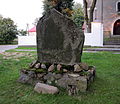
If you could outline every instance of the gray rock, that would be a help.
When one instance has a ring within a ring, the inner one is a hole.
[[[68,85],[67,89],[68,91],[68,95],[71,95],[69,96],[73,95],[77,95],[78,94],[78,90],[76,86],[74,85]]]
[[[60,71],[62,67],[62,65],[58,64],[57,66],[57,70]]]
[[[32,71],[28,71],[22,70],[20,73],[20,78],[19,76],[18,82],[22,83],[33,84],[34,83],[35,73]]]
[[[33,68],[38,61],[36,60],[34,61],[31,63],[30,63],[29,67],[32,68]]]
[[[63,72],[66,73],[69,71],[67,69],[63,69]]]
[[[75,66],[74,64],[74,72],[79,72],[83,70],[77,63]]]
[[[38,64],[35,64],[34,68],[39,69],[40,67],[40,63],[36,63]]]
[[[37,46],[38,59],[40,62],[41,63],[52,63],[68,65],[73,65],[79,63],[80,63],[81,59],[82,51],[83,50],[84,36],[83,31],[79,29],[75,23],[71,19],[66,16],[65,16],[56,10],[54,9],[52,9],[47,13],[38,21],[37,28]]]
[[[57,94],[59,91],[60,90],[56,87],[45,84],[41,83],[37,83],[35,86],[34,90],[39,93],[46,94]]]
[[[62,76],[61,74],[55,74],[54,77],[57,81],[59,79],[63,77]]]
[[[41,67],[42,69],[46,69],[46,65],[45,64],[41,64]]]
[[[44,80],[48,81],[46,82],[50,84],[54,81],[55,81],[54,75],[53,74],[49,72],[48,74],[44,76]]]
[[[78,74],[68,74],[69,77],[71,77],[75,78],[81,76]]]
[[[19,78],[18,81],[18,82],[23,83],[27,83],[30,78],[29,76],[23,73],[22,73]]]
[[[80,92],[86,92],[88,86],[86,77],[82,76],[80,76],[80,77],[76,79],[76,83],[78,84],[76,84],[78,89],[79,89]]]
[[[56,84],[61,87],[66,88],[70,85],[72,86],[76,86],[76,89],[80,91],[81,92],[85,92],[87,89],[88,84],[87,86],[87,81],[86,77],[80,76],[76,76],[78,77],[62,77],[62,78],[58,80]]]
[[[28,74],[27,75],[32,78],[36,77],[36,75],[34,71],[27,71]]]
[[[88,70],[89,68],[89,66],[85,63],[80,63],[80,67],[85,70]]]
[[[63,88],[67,88],[68,85],[71,80],[71,79],[67,77],[63,77],[57,81],[56,85],[57,85]]]
[[[48,68],[48,72],[52,72],[55,68],[55,67],[56,66],[52,65]]]
[[[39,73],[38,75],[37,73],[37,78],[43,78],[45,74],[43,73]]]
[[[96,67],[94,66],[89,66],[89,68],[88,72],[90,72],[95,78],[96,74]]]

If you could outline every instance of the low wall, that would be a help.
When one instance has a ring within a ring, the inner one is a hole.
[[[103,46],[103,25],[101,23],[97,22],[93,22],[92,25],[92,29],[91,33],[85,33],[85,40],[84,45],[95,46]],[[21,46],[31,46],[32,44],[32,46],[36,45],[36,36],[18,36],[18,45]]]
[[[18,45],[21,46],[32,46],[36,45],[36,36],[18,36]]]
[[[85,33],[85,40],[84,45],[95,46],[103,46],[103,25],[101,23],[97,22],[93,22],[92,25],[92,29],[91,33]]]

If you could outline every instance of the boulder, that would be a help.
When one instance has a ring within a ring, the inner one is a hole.
[[[70,78],[68,74],[68,77],[66,74],[66,77],[62,77],[62,78],[58,80],[56,84],[61,87],[64,88],[68,88],[68,86],[74,86],[78,91],[82,92],[86,92],[88,84],[87,83],[87,78],[83,76],[80,76],[71,74]]]
[[[77,25],[73,22],[74,21],[66,16],[65,16],[55,9],[50,9],[49,13],[48,11],[43,17],[42,16],[38,22],[36,29],[37,33],[37,45],[38,61],[41,63],[49,63],[53,64],[53,63],[65,65],[70,65],[79,64],[81,61],[82,52],[83,48],[84,40],[84,34],[81,28],[80,30]]]
[[[37,83],[35,86],[34,90],[39,93],[46,94],[57,94],[59,91],[60,90],[56,87],[49,85],[41,83]]]

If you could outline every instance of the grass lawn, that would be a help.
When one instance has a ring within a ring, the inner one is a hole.
[[[21,49],[25,50],[23,49],[32,50],[36,50],[37,49],[36,46],[30,46],[32,47],[28,46],[24,47],[26,46],[20,46],[17,48],[15,49]]]
[[[58,95],[54,95],[44,94],[45,95],[39,94],[33,91],[33,86],[21,84],[17,82],[17,80],[19,76],[19,69],[23,68],[28,66],[29,63],[36,59],[36,54],[31,52],[16,52],[15,54],[11,54],[14,52],[6,52],[6,54],[4,55],[0,55],[0,104],[120,104],[120,55],[118,54],[113,54],[109,52],[88,53],[84,53],[82,59],[82,61],[88,63],[89,65],[93,65],[96,66],[97,70],[97,76],[94,83],[90,86],[89,90],[85,93],[82,93],[78,96],[68,96],[66,92],[62,91]]]

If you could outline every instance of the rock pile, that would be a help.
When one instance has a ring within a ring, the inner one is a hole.
[[[24,83],[35,85],[36,83],[40,82],[45,84],[58,86],[64,88],[68,90],[69,95],[73,95],[78,93],[78,91],[83,92],[85,92],[87,89],[89,84],[94,80],[95,74],[95,67],[91,66],[89,66],[85,63],[83,63],[72,65],[64,66],[66,65],[56,64],[50,64],[40,63],[37,61],[35,61],[30,64],[28,69],[22,69],[20,72],[20,78],[18,80],[19,82]]]

